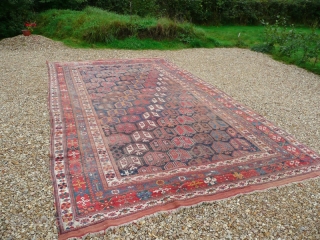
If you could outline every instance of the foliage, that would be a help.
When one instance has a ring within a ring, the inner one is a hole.
[[[200,28],[204,31],[207,38],[213,38],[217,40],[223,47],[236,47],[234,46],[245,47],[252,46],[258,44],[263,43],[264,39],[263,38],[263,26],[200,26],[197,27]]]
[[[14,36],[21,33],[21,31],[24,27],[24,22],[33,19],[32,7],[34,3],[34,0],[1,0],[0,3],[0,39],[5,37],[9,37]]]
[[[243,25],[250,24],[259,24],[261,19],[270,21],[277,15],[288,16],[294,23],[309,24],[315,20],[320,18],[320,2],[317,0],[302,1],[304,0],[125,0],[121,1],[115,0],[88,0],[88,5],[97,7],[123,14],[136,14],[140,16],[154,16],[161,17],[165,16],[178,21],[189,21],[201,24],[213,24],[217,25],[224,24],[239,24]],[[52,1],[59,1],[57,0],[49,0]]]
[[[312,63],[315,67],[320,57],[320,36],[317,32],[316,24],[309,32],[300,32],[296,30],[294,25],[287,25],[286,19],[278,16],[274,24],[264,23],[265,27],[264,35],[265,37],[265,43],[261,45],[255,46],[251,50],[262,52],[266,52],[275,54],[279,57],[301,64]]]
[[[59,9],[82,10],[88,6],[97,7],[120,14],[134,15],[143,16],[152,16],[158,18],[166,17],[178,22],[183,22],[187,21],[199,24],[206,24],[223,25],[227,24],[246,25],[255,25],[260,24],[262,18],[271,23],[276,15],[286,16],[289,22],[297,24],[310,25],[315,21],[320,21],[320,0],[215,0],[120,0],[23,0],[0,0],[0,38],[12,36],[19,33],[25,21],[31,21],[31,17],[34,12],[38,13],[50,9]]]
[[[251,47],[251,50],[258,52],[265,53],[271,53],[273,51],[274,47],[272,44],[268,44],[265,43],[261,44],[255,45]]]
[[[88,0],[35,0],[35,4],[34,4],[37,11],[41,11],[49,9],[75,9],[79,10],[82,9],[88,5]]]
[[[24,24],[27,29],[32,32],[33,32],[34,28],[37,26],[35,22],[29,23],[31,22],[27,22]]]
[[[100,8],[109,11],[121,14],[126,14],[144,16],[154,16],[158,15],[159,6],[157,2],[157,0],[121,0],[123,1],[115,0],[88,0],[88,5],[91,6]]]
[[[188,47],[212,47],[216,46],[233,47],[249,47],[253,50],[272,54],[274,58],[289,63],[293,63],[320,74],[320,50],[319,31],[315,26],[312,30],[296,27],[300,24],[311,25],[320,21],[320,1],[314,0],[178,0],[66,0],[0,0],[0,38],[13,36],[19,34],[24,27],[24,22],[32,22],[37,20],[38,26],[36,32],[55,39],[60,39],[72,46],[91,47],[105,47],[135,49],[176,49]],[[83,11],[57,10],[44,11],[51,8],[81,10],[88,5],[102,7],[110,12],[106,12],[96,8],[87,8]],[[258,26],[252,27],[244,27],[244,25],[260,24],[263,18],[267,23],[264,28]],[[211,24],[210,28],[206,26],[197,27],[185,21],[203,24]],[[286,16],[284,18],[278,18],[274,21],[274,15]],[[238,26],[221,26],[221,24],[232,24]],[[114,13],[123,13],[128,15],[121,16]]]
[[[237,38],[236,47],[243,48],[247,46],[242,39],[241,34],[241,33],[240,31]]]
[[[286,23],[287,27],[279,26],[277,27],[273,24],[262,26],[205,26],[197,27],[203,29],[206,37],[214,37],[219,42],[222,47],[234,47],[239,45],[239,41],[244,43],[245,47],[250,48],[255,51],[270,54],[274,59],[299,66],[315,73],[320,74],[320,43],[319,39],[320,35],[320,30],[314,26],[313,28],[301,27],[297,27]],[[274,39],[283,42],[285,46],[289,46],[294,52],[286,51],[280,52],[280,46],[278,43],[274,43]],[[273,39],[271,33],[268,39],[266,32],[270,32],[275,31],[275,27],[278,32]],[[299,47],[295,50],[291,48],[293,42],[297,43]],[[278,17],[278,24],[279,25],[283,18]],[[297,42],[296,38],[300,39],[301,36],[300,42]],[[296,37],[292,34],[298,35],[300,37]],[[293,38],[292,43],[291,41],[289,37]],[[240,41],[238,38],[240,32]],[[293,30],[293,34],[290,31]]]
[[[109,44],[117,40],[123,40],[127,38],[163,40],[170,40],[183,43],[192,46],[201,46],[207,42],[214,46],[216,43],[213,39],[207,40],[203,31],[195,29],[193,25],[189,23],[178,23],[167,18],[162,18],[158,19],[149,17],[143,18],[138,16],[120,15],[102,10],[97,8],[88,7],[82,11],[62,10],[51,10],[41,13],[38,17],[38,32],[49,37],[63,39],[75,39],[93,44],[100,43]]]

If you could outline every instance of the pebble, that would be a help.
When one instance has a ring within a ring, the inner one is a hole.
[[[0,239],[43,239],[54,240],[58,238],[55,218],[49,162],[50,125],[47,104],[48,78],[46,61],[68,61],[129,58],[158,57],[165,58],[180,67],[209,82],[292,134],[299,140],[316,151],[320,153],[320,77],[297,67],[277,62],[266,55],[248,50],[232,48],[202,49],[191,49],[171,51],[136,51],[105,49],[75,49],[69,48],[60,43],[38,35],[32,35],[28,37],[21,36],[0,40],[0,182],[1,186],[0,209]],[[320,239],[320,179],[316,178],[300,183],[239,196],[211,203],[206,203],[172,212],[148,217],[128,225],[107,230],[104,235],[85,237],[88,239],[243,239]]]

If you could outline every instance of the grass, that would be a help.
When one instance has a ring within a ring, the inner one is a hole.
[[[207,37],[211,37],[215,38],[222,47],[233,47],[252,48],[258,45],[264,44],[265,40],[265,34],[264,36],[265,26],[199,26],[197,27],[204,31]],[[309,61],[304,63],[300,61],[303,54],[303,52],[301,49],[296,52],[290,57],[282,56],[278,51],[280,47],[279,45],[275,45],[275,48],[270,54],[274,59],[288,64],[293,64],[303,68],[320,75],[320,61],[315,64]],[[308,34],[312,32],[311,28],[305,27],[296,27],[294,31],[299,33]],[[317,28],[316,32],[320,37],[320,30]],[[306,45],[311,43],[305,42]]]
[[[244,42],[245,46],[251,47],[252,46],[259,43],[263,42],[263,33],[264,29],[263,26],[199,26],[198,28],[202,30],[206,33],[206,36],[214,38],[219,42],[221,46],[226,47],[234,47],[238,45],[239,40],[243,42]],[[239,34],[240,32],[240,37],[238,38]]]
[[[246,47],[250,48],[256,45],[261,44],[265,41],[264,36],[264,32],[265,26],[197,26],[197,28],[203,30],[207,37],[211,37],[215,39],[219,42],[220,46],[227,47],[235,47],[239,40],[238,36],[240,32],[240,40],[244,42]],[[308,33],[311,32],[311,29],[307,27],[298,27],[294,30],[304,33]],[[320,30],[317,30],[317,33],[320,34]]]
[[[49,10],[38,15],[38,27],[36,33],[58,40],[62,41],[69,46],[76,47],[114,48],[137,49],[179,49],[189,47],[214,47],[217,43],[214,39],[206,37],[204,31],[189,23],[178,23],[166,18],[157,19],[152,17],[142,18],[137,16],[121,15],[101,10],[97,8],[88,7],[82,11],[62,10]]]
[[[62,41],[66,45],[73,48],[86,48],[103,49],[107,48],[116,49],[141,50],[176,50],[185,48],[185,45],[183,43],[176,41],[162,40],[164,41],[158,41],[151,39],[139,39],[135,37],[129,37],[122,40],[118,40],[116,39],[111,42],[107,44],[103,43],[88,43],[83,41],[79,41],[76,39],[67,38],[62,40],[57,38],[51,38],[55,40]]]
[[[189,23],[178,23],[166,18],[157,19],[150,17],[142,18],[137,16],[121,15],[101,10],[101,9],[89,7],[82,11],[62,10],[50,10],[39,14],[37,20],[38,26],[35,33],[43,35],[52,39],[62,41],[67,45],[74,48],[104,48],[123,49],[144,50],[148,49],[171,50],[199,47],[205,48],[222,47],[234,47],[251,48],[254,46],[263,44],[265,42],[264,31],[264,26],[196,26]],[[320,74],[320,62],[314,65],[310,62],[302,63],[299,60],[303,52],[299,51],[290,57],[286,57],[279,55],[276,46],[275,50],[269,54],[275,59],[287,63],[294,64],[318,74]],[[302,33],[307,33],[311,31],[310,28],[300,27],[295,30]],[[320,35],[320,29],[316,32]]]

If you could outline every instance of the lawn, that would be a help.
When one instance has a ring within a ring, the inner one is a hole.
[[[204,31],[208,37],[215,38],[222,46],[227,47],[234,47],[238,45],[243,41],[244,46],[251,46],[262,43],[264,41],[263,37],[264,27],[262,26],[198,26],[196,27]]]

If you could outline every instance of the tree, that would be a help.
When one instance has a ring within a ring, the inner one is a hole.
[[[25,21],[29,21],[32,17],[33,11],[34,0],[1,0],[0,3],[0,39],[2,38],[14,36],[20,33],[23,28],[23,25]]]

